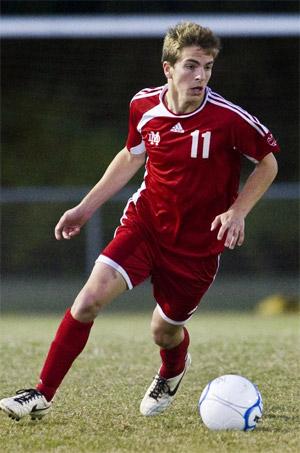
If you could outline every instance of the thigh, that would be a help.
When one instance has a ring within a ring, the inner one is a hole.
[[[168,257],[164,262],[164,267],[156,271],[152,278],[154,295],[157,305],[158,312],[164,320],[174,325],[183,325],[192,315],[196,310],[202,298],[212,283],[217,273],[219,261],[219,255],[209,257],[193,259],[189,259],[173,257]]]
[[[71,312],[73,317],[78,320],[84,322],[88,322],[95,319],[100,309],[112,301],[126,290],[126,282],[119,272],[104,263],[96,263],[86,283],[76,298],[72,306]]]
[[[168,335],[172,336],[182,331],[182,326],[180,325],[175,325],[168,322],[161,316],[158,307],[156,307],[153,312],[152,317],[151,324],[151,328],[152,332],[159,331],[161,331]]]
[[[155,254],[147,236],[134,225],[126,225],[118,228],[117,233],[112,241],[107,245],[98,258],[95,263],[104,263],[116,270],[121,274],[126,282],[127,288],[131,289],[149,277],[152,272],[154,256]]]
[[[126,290],[126,282],[122,275],[115,269],[109,266],[104,263],[99,262],[99,263],[96,262],[92,271],[84,287],[84,288],[92,291],[95,296],[97,300],[103,300],[104,303],[108,303]]]

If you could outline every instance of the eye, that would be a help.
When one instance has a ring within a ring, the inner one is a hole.
[[[190,64],[186,64],[188,65],[185,65],[185,68],[192,70],[196,67],[195,66]]]

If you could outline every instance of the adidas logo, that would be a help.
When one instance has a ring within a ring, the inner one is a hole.
[[[171,128],[170,131],[178,133],[184,133],[184,130],[179,122]]]

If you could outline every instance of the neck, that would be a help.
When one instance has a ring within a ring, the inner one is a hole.
[[[202,103],[205,95],[205,92],[199,97],[193,101],[188,100],[182,96],[180,96],[178,92],[176,92],[169,86],[165,97],[165,101],[169,110],[176,114],[187,114],[192,112],[198,109]]]

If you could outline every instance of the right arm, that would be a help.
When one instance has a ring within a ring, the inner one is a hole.
[[[99,181],[83,199],[78,205],[64,213],[55,227],[55,235],[56,239],[70,239],[74,236],[80,233],[80,229],[89,219],[93,215],[95,211],[127,184],[127,183],[134,175],[145,163],[145,153],[136,155],[131,154],[126,147],[118,153],[110,164],[102,177]]]

